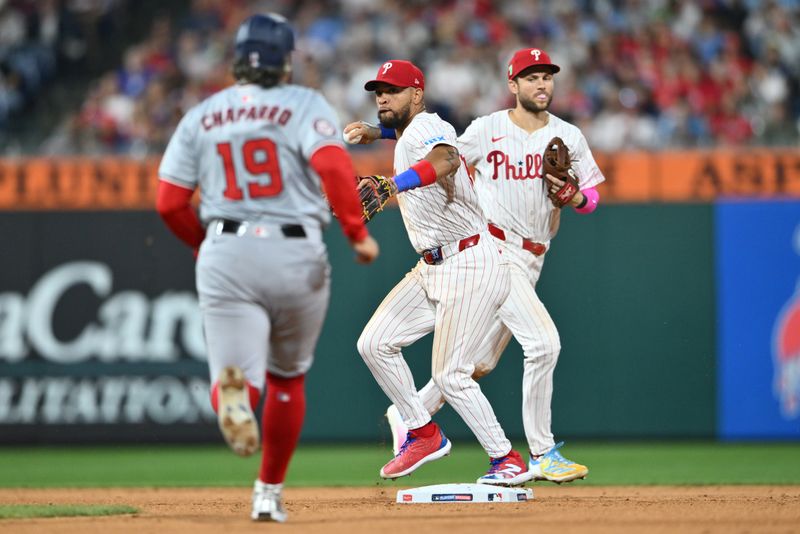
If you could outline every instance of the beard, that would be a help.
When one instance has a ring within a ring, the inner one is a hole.
[[[386,128],[397,129],[405,126],[408,122],[410,114],[410,103],[397,112],[389,111],[379,112],[378,117],[380,124]]]
[[[520,94],[519,97],[519,101],[523,108],[527,111],[532,113],[536,113],[548,110],[553,97],[551,95],[547,98],[546,102],[542,103],[536,100],[527,98],[527,97]]]

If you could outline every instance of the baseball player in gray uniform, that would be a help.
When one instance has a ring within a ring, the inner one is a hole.
[[[432,376],[446,399],[471,429],[491,459],[490,479],[499,468],[522,478],[527,470],[525,462],[506,437],[490,404],[472,377],[474,371],[473,354],[486,336],[498,308],[508,295],[508,276],[497,247],[490,234],[469,175],[458,154],[454,128],[435,114],[425,112],[423,73],[409,61],[391,60],[381,66],[375,79],[366,83],[365,90],[375,92],[380,124],[397,138],[394,160],[395,176],[389,179],[398,193],[398,202],[410,241],[421,257],[418,263],[388,294],[370,319],[358,341],[358,350],[384,392],[395,404],[410,428],[396,455],[379,472],[383,478],[393,479],[407,475],[426,462],[440,458],[449,453],[451,445],[420,399],[409,368],[402,355],[402,348],[433,331]]]
[[[559,189],[564,182],[542,173],[542,155],[550,139],[556,136],[561,137],[570,149],[581,189],[569,203],[580,213],[592,213],[598,204],[599,195],[595,188],[604,179],[579,129],[548,112],[553,95],[554,84],[553,75],[560,70],[540,48],[518,50],[508,65],[508,84],[517,101],[515,109],[502,110],[475,120],[458,140],[459,150],[466,163],[475,168],[475,188],[481,205],[489,220],[489,228],[509,266],[511,290],[488,334],[474,355],[475,377],[483,376],[495,368],[513,333],[524,350],[523,396],[523,421],[530,452],[527,479],[566,482],[585,477],[589,469],[562,456],[551,432],[551,403],[554,371],[561,346],[555,325],[535,291],[545,254],[558,229],[561,210],[555,207],[548,197],[548,189]],[[446,398],[432,379],[420,392],[420,398],[430,414],[434,414],[442,407]],[[392,429],[393,447],[397,452],[408,427],[396,405],[386,411]],[[345,129],[363,137],[363,144],[380,138],[380,130],[365,126],[349,125]],[[493,481],[483,481],[507,486],[512,478],[498,471]]]
[[[263,440],[261,467],[253,488],[252,520],[286,521],[281,494],[286,471],[298,440],[305,412],[304,377],[310,366],[329,300],[329,265],[322,233],[330,218],[323,188],[360,262],[369,263],[378,256],[378,245],[366,232],[354,183],[352,162],[341,144],[337,115],[319,92],[288,83],[291,73],[290,54],[294,47],[293,31],[284,17],[272,14],[251,16],[242,23],[236,35],[233,73],[238,83],[207,98],[187,112],[170,140],[159,169],[157,209],[169,228],[197,253],[196,280],[206,340],[214,406],[224,438],[238,455],[251,455]],[[261,434],[253,411],[267,382]],[[202,190],[199,220],[189,201],[195,188]]]

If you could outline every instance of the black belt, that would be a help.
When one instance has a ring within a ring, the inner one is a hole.
[[[294,224],[285,224],[280,226],[281,231],[284,236],[288,238],[306,238],[307,235],[303,226]],[[219,231],[222,233],[232,233],[237,234],[240,228],[245,224],[238,221],[223,219],[216,220],[222,223]]]

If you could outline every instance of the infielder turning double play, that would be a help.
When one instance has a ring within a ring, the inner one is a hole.
[[[358,349],[379,384],[398,409],[410,429],[396,456],[381,469],[381,477],[394,479],[408,474],[424,463],[447,455],[451,446],[419,397],[411,372],[402,355],[401,349],[433,331],[432,376],[442,394],[471,429],[492,460],[492,468],[486,476],[490,482],[499,468],[513,473],[513,483],[527,471],[525,463],[506,437],[489,402],[473,379],[475,352],[486,337],[500,304],[506,299],[509,289],[508,274],[488,228],[469,175],[458,154],[454,128],[436,115],[424,111],[424,74],[408,61],[390,60],[381,66],[375,79],[366,83],[365,89],[375,93],[380,123],[397,140],[394,159],[394,178],[377,177],[376,184],[361,182],[362,201],[371,187],[398,192],[398,201],[409,238],[422,259],[389,293],[367,324],[358,342]]]
[[[509,265],[511,289],[489,333],[473,356],[476,378],[489,373],[497,364],[513,333],[524,351],[523,398],[523,423],[530,451],[528,471],[522,481],[531,479],[566,482],[587,476],[588,468],[564,458],[559,452],[551,431],[551,403],[554,371],[561,347],[557,329],[535,290],[546,252],[558,229],[562,206],[571,205],[579,213],[592,213],[598,204],[599,195],[595,188],[604,179],[579,129],[548,112],[554,90],[554,74],[560,70],[542,49],[528,48],[516,52],[508,64],[508,87],[516,99],[515,109],[502,110],[475,120],[457,141],[461,156],[476,169],[475,187],[481,205],[489,220],[489,228]],[[557,200],[558,192],[566,190],[564,182],[543,172],[543,155],[554,137],[562,138],[569,151],[581,189],[571,191],[574,196]],[[420,398],[430,414],[435,414],[446,400],[435,380],[431,380],[420,392]],[[390,406],[386,413],[392,430],[395,454],[407,430],[405,419],[395,406]],[[381,138],[381,130],[361,123],[352,123],[345,130],[361,136],[361,144]],[[509,484],[515,477],[507,477],[499,470],[495,484]]]

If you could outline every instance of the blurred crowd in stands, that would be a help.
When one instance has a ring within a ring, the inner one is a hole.
[[[77,65],[86,65],[95,62],[103,40],[108,39],[118,21],[119,9],[125,0],[0,0],[0,129],[8,126],[9,121],[20,117],[25,110],[36,104],[37,99],[48,84]]]
[[[342,124],[357,118],[376,122],[374,100],[362,88],[387,58],[407,58],[419,63],[426,75],[427,107],[453,123],[459,133],[476,117],[512,105],[505,77],[507,61],[515,49],[533,46],[544,48],[562,69],[557,76],[552,112],[580,126],[594,150],[653,149],[692,147],[766,145],[797,146],[800,120],[800,0],[512,0],[348,0],[328,1],[254,0],[190,0],[187,15],[173,19],[163,14],[153,18],[148,37],[128,47],[118,67],[93,82],[81,107],[68,115],[41,148],[47,153],[128,154],[137,156],[160,153],[183,112],[207,95],[233,82],[230,76],[231,40],[238,23],[253,12],[279,12],[290,18],[297,31],[297,50],[293,57],[295,82],[319,88],[339,111]],[[0,78],[0,114],[47,79],[57,40],[65,46],[69,24],[51,19],[54,6],[114,6],[115,1],[0,1],[0,56],[3,68]],[[30,79],[33,63],[41,72]]]

